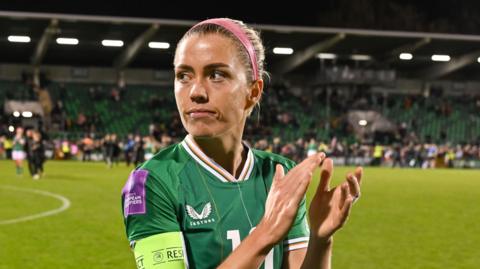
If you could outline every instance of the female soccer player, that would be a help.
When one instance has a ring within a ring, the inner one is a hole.
[[[312,155],[296,166],[292,161],[277,155],[253,149],[241,140],[246,120],[255,106],[259,103],[263,89],[264,48],[257,33],[241,22],[229,19],[210,19],[193,26],[178,43],[174,60],[175,82],[175,98],[182,122],[188,134],[182,142],[164,149],[132,172],[122,192],[122,203],[127,235],[134,253],[138,268],[260,268],[329,268],[332,248],[332,235],[345,223],[354,199],[360,195],[359,185],[362,174],[361,168],[350,174],[340,186],[330,189],[329,182],[333,168],[332,161],[322,153]],[[310,222],[306,222],[305,193],[314,171],[319,165],[322,169],[320,183],[309,209]]]
[[[13,142],[12,160],[14,160],[16,168],[16,175],[19,176],[23,175],[23,160],[24,160],[26,156],[25,149],[25,143],[26,143],[24,135],[24,129],[21,127],[17,127],[16,130],[15,136]]]

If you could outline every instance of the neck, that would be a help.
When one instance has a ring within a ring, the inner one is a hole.
[[[240,137],[230,136],[211,137],[207,138],[197,137],[190,136],[193,140],[206,155],[213,160],[236,178],[240,175],[241,172],[247,157],[247,151],[245,150]]]

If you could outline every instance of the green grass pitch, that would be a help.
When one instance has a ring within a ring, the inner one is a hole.
[[[421,170],[378,168],[366,167],[362,187],[362,197],[355,205],[346,226],[334,236],[333,268],[383,268],[425,269],[430,268],[480,268],[480,170]],[[60,207],[61,201],[52,197],[5,187],[5,186],[46,191],[64,196],[70,200],[71,207],[58,214],[25,222],[0,225],[0,269],[95,268],[135,268],[133,257],[125,237],[120,206],[120,193],[130,170],[123,164],[108,170],[103,163],[57,162],[47,161],[45,178],[34,182],[29,176],[15,177],[13,161],[0,161],[0,222],[36,214]],[[333,185],[337,184],[351,168],[337,167],[335,171]],[[318,182],[317,173],[307,195],[311,197]]]

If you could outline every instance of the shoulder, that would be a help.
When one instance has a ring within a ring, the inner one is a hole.
[[[172,170],[172,168],[181,168],[187,160],[186,156],[182,148],[181,144],[175,144],[165,148],[161,150],[157,153],[150,159],[139,166],[138,169],[141,169],[151,171],[155,173],[159,171],[164,173],[164,170]]]
[[[283,156],[274,153],[253,149],[252,148],[255,158],[259,161],[264,165],[279,164],[280,164],[287,168],[288,170],[294,167],[296,164],[295,162]]]
[[[181,144],[175,144],[165,148],[161,150],[157,153],[149,160],[140,165],[134,172],[142,171],[148,175],[148,180],[158,181],[169,185],[173,184],[174,185],[178,184],[178,175],[185,165],[188,160],[188,156],[187,156],[182,148]]]
[[[122,190],[122,195],[125,201],[124,203],[128,205],[130,204],[130,200],[138,197],[143,199],[141,204],[148,203],[156,203],[159,201],[158,197],[166,201],[170,201],[173,205],[177,199],[179,183],[178,173],[183,169],[186,159],[181,152],[183,150],[179,144],[176,144],[171,146],[164,148],[153,157],[139,166],[134,170],[130,174],[125,185]],[[140,210],[141,213],[146,210]]]

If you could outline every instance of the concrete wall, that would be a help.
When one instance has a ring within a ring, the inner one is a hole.
[[[390,87],[374,86],[372,92],[383,92],[407,94],[425,94],[432,88],[440,88],[450,95],[475,94],[480,94],[480,81],[451,81],[441,80],[430,82],[412,79],[403,79],[399,78]],[[45,73],[51,80],[58,82],[73,82],[96,83],[117,83],[119,75],[117,70],[113,68],[103,67],[85,67],[63,66],[42,66],[40,71]],[[173,87],[174,79],[173,70],[132,69],[124,69],[124,79],[127,84],[156,85]],[[0,64],[0,79],[5,80],[20,80],[22,71],[33,73],[33,69],[31,65],[14,64]],[[290,86],[295,87],[295,85]]]
[[[49,79],[58,82],[66,82],[103,83],[116,83],[118,79],[118,72],[115,68],[93,67],[54,66],[42,66],[40,71],[45,73]],[[126,69],[124,72],[124,78],[127,84],[158,85],[173,85],[173,70],[132,69]],[[11,64],[0,64],[0,79],[7,80],[20,80],[23,71],[30,73],[33,73],[33,69],[31,65]]]

